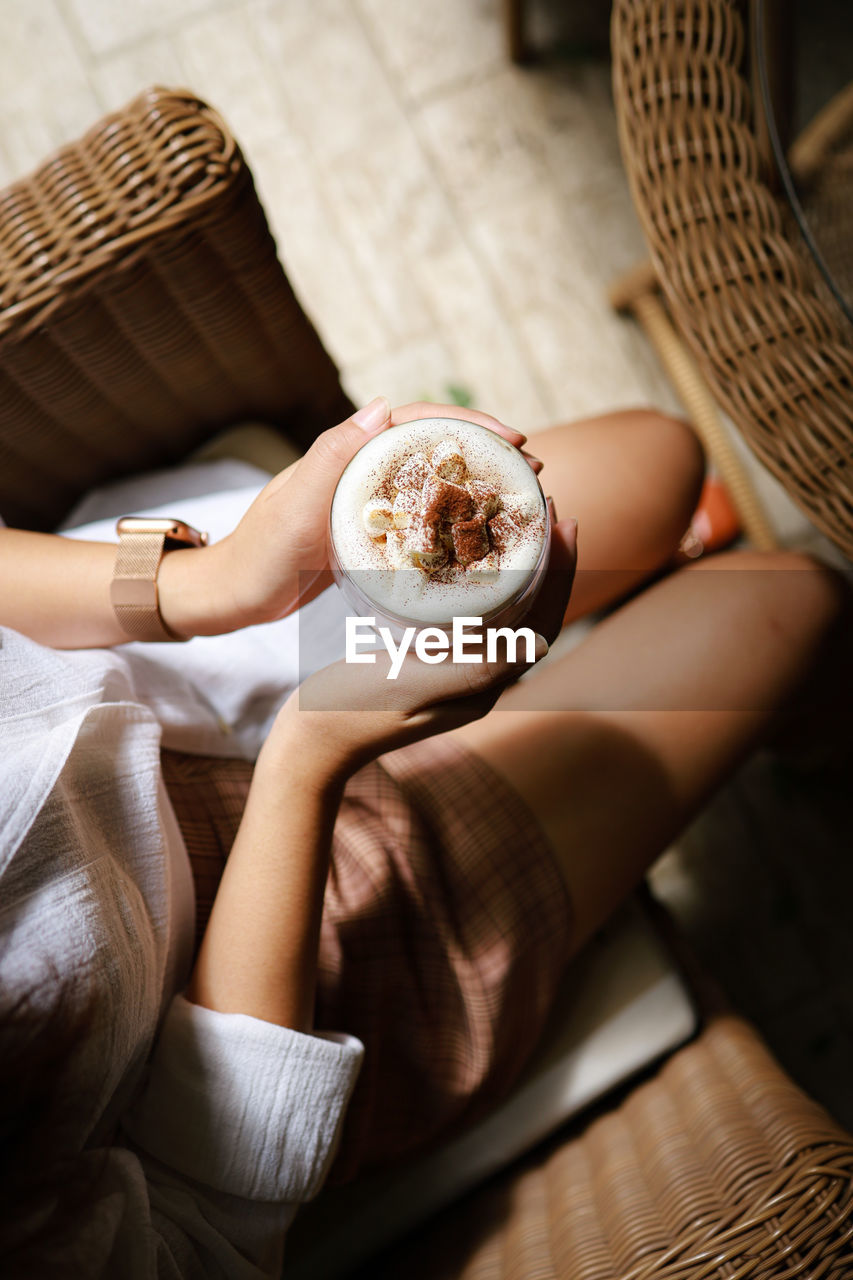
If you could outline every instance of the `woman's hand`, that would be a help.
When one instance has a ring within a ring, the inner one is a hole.
[[[233,532],[220,545],[227,559],[234,612],[234,627],[275,620],[289,614],[327,585],[327,530],[330,505],[340,475],[362,444],[391,424],[390,404],[379,396],[348,419],[318,436],[303,457],[273,478],[260,493]]]
[[[284,617],[319,594],[329,583],[327,528],[332,496],[343,469],[366,440],[392,425],[424,417],[455,417],[473,421],[498,433],[519,448],[526,438],[480,411],[427,403],[413,403],[392,411],[386,399],[379,397],[341,424],[322,433],[303,457],[268,482],[232,533],[204,551],[174,552],[164,560],[160,576],[161,611],[168,625],[178,634],[213,634]],[[535,459],[528,459],[535,471],[542,465]]]
[[[450,656],[439,664],[423,664],[411,650],[403,660],[397,679],[387,679],[391,661],[386,652],[377,651],[375,664],[354,665],[341,661],[311,675],[283,705],[272,734],[289,745],[288,755],[305,778],[345,777],[371,758],[409,743],[450,730],[483,716],[493,707],[503,689],[533,664],[526,661],[526,646],[523,640],[512,663],[505,654],[493,662],[452,663]],[[570,594],[576,559],[576,529],[573,521],[557,522],[552,510],[552,545],[546,579],[531,611],[518,623],[536,632],[535,662],[544,656],[560,628]],[[466,653],[476,655],[476,647],[466,644]]]

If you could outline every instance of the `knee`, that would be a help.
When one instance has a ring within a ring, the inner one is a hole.
[[[850,608],[850,596],[849,585],[840,573],[806,553],[795,551],[766,552],[766,565],[781,576],[777,594],[784,596],[787,613],[795,618],[799,629],[822,635],[833,627]]]
[[[686,420],[651,409],[637,409],[626,414],[631,430],[636,436],[637,446],[660,473],[697,498],[705,472],[705,455],[700,439]]]
[[[674,552],[688,527],[699,500],[705,473],[705,457],[699,437],[685,421],[653,410],[634,410],[624,414],[624,461],[634,470],[634,484],[646,491],[643,498],[638,497],[638,508],[647,510],[646,537],[651,539],[657,549],[657,558],[662,561]]]
[[[716,569],[742,570],[741,589],[754,606],[761,609],[769,627],[778,634],[807,647],[815,644],[838,627],[849,628],[853,606],[850,586],[843,575],[806,553],[792,550],[780,550],[765,552],[743,550],[710,557],[683,570],[698,573]]]

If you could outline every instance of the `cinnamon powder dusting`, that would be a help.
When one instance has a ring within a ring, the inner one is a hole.
[[[533,517],[514,506],[511,513],[504,509],[504,495],[486,482],[469,477],[467,465],[456,441],[444,440],[433,449],[431,460],[419,451],[408,458],[405,463],[379,476],[377,486],[364,510],[365,529],[376,541],[384,541],[387,534],[379,529],[375,517],[369,519],[378,502],[397,513],[405,508],[405,517],[394,521],[401,533],[404,560],[437,580],[444,580],[454,565],[471,572],[487,569],[491,573],[500,567],[501,557],[534,531],[527,528]],[[512,506],[512,494],[505,497]]]

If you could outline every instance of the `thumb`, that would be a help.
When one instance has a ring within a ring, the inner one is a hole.
[[[300,461],[299,468],[300,485],[307,484],[312,501],[321,502],[327,497],[329,501],[343,469],[363,444],[391,423],[391,408],[388,400],[380,395],[342,423],[321,433],[313,443]]]

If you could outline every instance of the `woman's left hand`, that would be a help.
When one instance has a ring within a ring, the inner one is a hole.
[[[371,758],[418,740],[453,729],[484,716],[494,706],[504,688],[544,655],[561,628],[576,568],[576,521],[558,521],[550,499],[552,522],[550,557],[541,590],[528,613],[518,623],[538,635],[535,653],[528,660],[526,643],[509,653],[503,649],[489,662],[485,646],[466,642],[466,655],[459,664],[449,653],[445,662],[423,661],[410,650],[393,674],[388,653],[377,652],[372,662],[365,658],[357,665],[341,660],[310,675],[280,709],[271,737],[284,743],[291,768],[299,767],[311,783],[337,776],[347,776]]]
[[[205,551],[206,594],[211,608],[209,620],[192,628],[197,633],[213,634],[282,618],[315,597],[331,582],[327,549],[328,516],[334,491],[343,470],[365,441],[392,425],[424,417],[456,417],[473,421],[495,431],[519,448],[526,438],[485,413],[456,407],[417,402],[392,411],[387,400],[380,396],[344,422],[320,434],[303,457],[272,479],[263,489],[232,533]],[[193,551],[183,559],[186,566],[200,567],[200,553]],[[167,572],[173,559],[175,553],[163,563]],[[535,471],[541,465],[534,459],[528,459]]]

